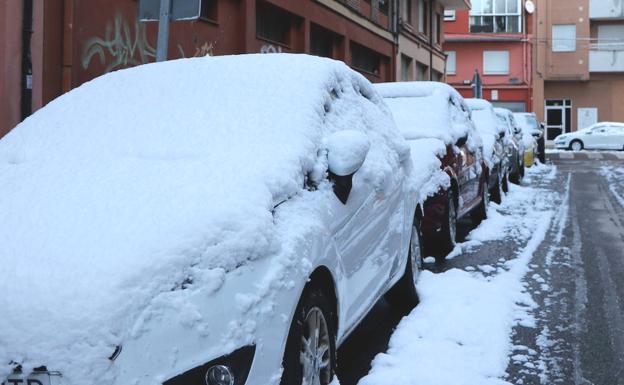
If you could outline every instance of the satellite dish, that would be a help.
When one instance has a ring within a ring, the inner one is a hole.
[[[532,14],[535,12],[535,5],[533,1],[529,0],[527,0],[525,3],[525,9],[527,13]]]

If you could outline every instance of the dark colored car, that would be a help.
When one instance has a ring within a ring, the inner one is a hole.
[[[537,116],[533,113],[514,113],[514,115],[518,124],[526,128],[526,130],[530,132],[537,142],[536,155],[541,163],[545,163],[545,144],[544,125],[538,121]]]
[[[405,82],[395,83],[375,84],[376,88],[391,109],[398,127],[408,141],[437,139],[444,143],[445,152],[438,154],[441,164],[441,168],[448,176],[450,183],[424,202],[421,227],[425,248],[427,252],[440,257],[452,250],[456,242],[457,220],[469,214],[476,224],[487,217],[487,206],[489,201],[488,186],[489,171],[483,158],[481,137],[475,129],[470,110],[461,95],[449,85],[433,82]]]
[[[506,130],[506,149],[509,167],[509,181],[515,184],[520,184],[524,176],[525,172],[524,156],[525,150],[522,138],[522,131],[515,119],[513,114],[510,110],[502,108],[495,108],[494,110],[499,120],[499,124]]]

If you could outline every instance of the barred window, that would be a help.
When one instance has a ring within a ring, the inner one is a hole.
[[[472,0],[472,8],[470,12],[470,33],[522,33],[522,16],[520,0]]]

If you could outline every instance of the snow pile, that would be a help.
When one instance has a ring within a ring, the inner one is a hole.
[[[511,190],[500,206],[492,204],[489,209],[489,216],[471,235],[472,242],[482,242],[510,237],[523,241],[524,245],[514,258],[497,267],[486,265],[463,270],[453,269],[437,275],[425,270],[419,279],[418,291],[421,302],[410,314],[403,319],[390,340],[388,351],[379,355],[374,359],[370,373],[360,381],[358,385],[415,385],[422,384],[451,385],[510,385],[504,379],[512,350],[511,332],[515,325],[533,326],[536,322],[529,311],[536,306],[523,281],[534,253],[544,239],[552,221],[554,197],[544,189],[510,186]],[[537,176],[543,177],[550,173],[552,167],[545,166],[527,171],[528,177]]]
[[[492,158],[494,150],[494,146],[499,136],[505,130],[500,125],[491,103],[482,99],[465,99],[466,103],[472,112],[472,118],[475,124],[476,129],[481,135],[483,143],[483,149],[484,157],[488,163],[488,167],[492,168]]]
[[[404,176],[399,163],[410,151],[394,127],[385,105],[365,79],[340,62],[301,55],[244,55],[230,57],[208,57],[151,64],[107,74],[65,94],[23,122],[0,141],[0,274],[0,308],[7,310],[0,320],[0,379],[11,371],[10,361],[21,363],[26,371],[41,364],[60,371],[69,382],[102,383],[112,350],[129,337],[139,315],[157,295],[188,286],[182,293],[192,293],[197,286],[217,290],[228,272],[259,258],[291,258],[292,244],[320,223],[315,213],[282,211],[276,219],[273,206],[287,199],[304,201],[292,205],[293,210],[304,210],[316,194],[305,193],[305,175],[318,175],[326,166],[327,159],[320,156],[324,138],[336,130],[355,129],[365,133],[372,146],[359,174],[382,189]],[[265,279],[279,279],[281,273],[275,272]],[[180,294],[182,303],[192,294]],[[272,286],[258,277],[266,289]]]
[[[413,161],[414,167],[412,175],[414,185],[418,187],[419,201],[423,202],[429,197],[438,192],[440,188],[447,189],[450,185],[450,177],[441,168],[442,164],[440,160],[446,153],[446,145],[441,141],[437,139],[418,139],[408,141],[411,151],[411,156]]]

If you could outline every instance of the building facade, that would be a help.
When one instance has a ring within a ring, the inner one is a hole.
[[[444,25],[443,20],[445,11],[468,10],[471,3],[467,0],[400,0],[398,10],[397,38],[398,48],[396,63],[397,80],[403,81],[422,80],[428,80],[443,81],[446,69],[446,56],[443,51],[442,46],[444,39]]]
[[[106,72],[154,61],[156,53],[157,24],[152,22],[144,23],[138,21],[138,0],[24,0],[0,2],[0,97],[0,138],[26,116],[61,94]],[[374,82],[396,80],[396,21],[393,17],[393,0],[203,0],[200,20],[190,22],[173,22],[170,27],[169,59],[195,56],[249,53],[268,53],[285,52],[308,53],[342,60]]]
[[[537,2],[535,89],[535,109],[541,119],[546,122],[547,139],[551,140],[560,133],[573,131],[584,128],[598,121],[624,121],[624,0],[542,0]]]
[[[532,111],[533,69],[533,27],[534,15],[524,0],[473,0],[471,11],[445,12],[445,35],[444,50],[448,57],[447,64],[447,82],[457,89],[465,97],[473,97],[471,83],[476,71],[480,74],[483,86],[483,97],[491,102],[496,106],[505,107],[517,112]]]

